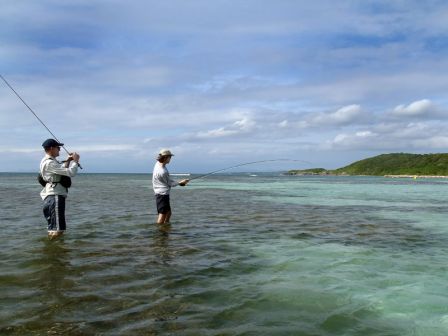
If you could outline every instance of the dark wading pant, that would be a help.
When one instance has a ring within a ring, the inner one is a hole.
[[[66,230],[65,211],[65,197],[58,195],[50,195],[45,198],[43,208],[43,213],[48,223],[48,231],[62,231]]]

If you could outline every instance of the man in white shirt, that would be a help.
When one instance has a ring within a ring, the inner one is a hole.
[[[48,224],[48,237],[51,239],[62,235],[66,229],[65,212],[65,202],[71,182],[70,178],[77,174],[79,160],[80,158],[79,154],[73,153],[69,155],[65,163],[61,163],[55,159],[60,155],[60,150],[63,144],[53,139],[47,139],[42,145],[45,151],[45,155],[40,164],[40,173],[45,185],[40,194],[44,202],[43,207],[43,212]]]
[[[168,149],[162,149],[159,153],[156,163],[154,167],[152,180],[154,193],[155,193],[157,209],[158,213],[157,224],[164,224],[169,222],[172,213],[171,210],[169,194],[170,194],[170,189],[178,185],[183,186],[187,185],[190,180],[186,179],[179,181],[175,181],[170,178],[166,165],[170,163],[171,157],[174,156]]]

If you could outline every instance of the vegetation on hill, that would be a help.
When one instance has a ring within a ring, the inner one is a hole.
[[[397,153],[384,154],[355,162],[347,166],[334,170],[325,170],[321,168],[304,170],[293,170],[288,172],[291,174],[318,174],[323,175],[327,174],[344,175],[375,175],[379,176],[390,175],[428,175],[448,176],[448,153],[434,154],[419,154]]]
[[[326,169],[322,168],[311,168],[313,169],[297,170],[290,170],[288,173],[292,175],[300,174],[305,175],[316,175],[327,174],[328,171]]]

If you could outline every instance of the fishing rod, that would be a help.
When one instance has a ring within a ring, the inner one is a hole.
[[[224,171],[243,166],[255,164],[259,163],[272,162],[282,161],[299,162],[305,163],[310,165],[313,164],[309,162],[304,160],[286,159],[271,159],[269,160],[265,160],[249,162],[244,163],[225,168],[221,169],[205,174],[189,179],[189,181],[191,181],[197,179],[204,178],[213,174]]]
[[[5,83],[15,94],[22,102],[31,112],[37,119],[46,129],[53,137],[58,143],[62,143],[58,139],[53,133],[37,115],[31,108],[14,89],[4,77],[0,74],[0,77]],[[63,146],[62,147],[69,156],[71,155],[69,151]],[[82,168],[82,167],[79,162],[78,165],[81,170]]]

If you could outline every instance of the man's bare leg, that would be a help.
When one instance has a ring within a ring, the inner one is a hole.
[[[163,224],[165,220],[166,214],[160,214],[159,212],[157,220],[157,224]]]
[[[169,223],[171,215],[172,214],[170,210],[166,215],[165,220],[164,224],[165,222],[165,224]]]
[[[158,215],[157,224],[164,224],[168,223],[171,216],[171,211],[164,214],[160,214],[160,212]]]

